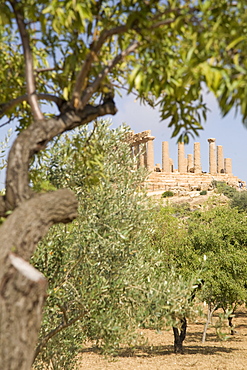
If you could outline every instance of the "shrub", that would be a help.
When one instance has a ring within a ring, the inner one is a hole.
[[[231,208],[235,208],[235,207],[241,212],[246,211],[247,209],[247,191],[243,191],[241,192],[237,192],[232,199],[230,203]]]
[[[238,191],[234,188],[228,185],[224,182],[216,182],[216,186],[217,192],[223,194],[229,198],[233,198],[237,192]]]
[[[207,191],[206,190],[202,190],[200,193],[200,195],[206,195],[207,193]]]
[[[171,191],[164,191],[166,192],[162,193],[162,198],[170,197],[174,196],[174,193]]]

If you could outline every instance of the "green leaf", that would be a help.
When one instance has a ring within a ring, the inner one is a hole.
[[[242,41],[247,40],[247,36],[241,36],[231,42],[230,44],[226,46],[226,51],[228,51],[233,48]]]

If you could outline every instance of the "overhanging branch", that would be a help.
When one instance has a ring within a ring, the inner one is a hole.
[[[100,85],[109,72],[121,61],[138,47],[139,43],[140,42],[134,41],[131,45],[116,56],[113,60],[109,62],[107,66],[105,66],[95,79],[93,83],[85,90],[81,99],[79,103],[79,108],[82,109],[87,103],[92,96],[98,89]]]
[[[28,94],[20,96],[19,97],[10,101],[9,102],[0,104],[0,117],[1,117],[7,112],[11,109],[15,107],[17,105],[25,101],[28,101]],[[59,110],[65,101],[65,100],[54,95],[48,94],[42,93],[44,94],[37,94],[37,98],[40,100],[44,100],[54,102],[58,106]]]
[[[5,209],[6,211],[15,209],[19,205],[31,197],[32,193],[29,187],[29,178],[28,174],[29,170],[29,164],[31,159],[34,154],[45,148],[48,142],[58,135],[64,132],[86,124],[94,120],[99,117],[109,114],[112,115],[116,114],[117,110],[113,101],[108,102],[97,106],[88,105],[87,104],[83,110],[76,110],[68,106],[65,112],[59,116],[49,119],[35,122],[22,132],[19,135],[15,141],[9,153],[6,177],[6,186]]]
[[[93,41],[89,52],[82,66],[80,71],[77,76],[72,97],[72,105],[76,108],[82,108],[84,104],[81,104],[81,95],[82,91],[86,88],[86,84],[87,78],[91,68],[93,61],[97,60],[97,56],[106,40],[115,35],[123,34],[130,29],[134,30],[139,31],[138,25],[136,26],[124,24],[120,26],[113,28],[109,30],[103,30],[99,36],[98,40]],[[176,17],[161,20],[162,16],[173,13],[177,16],[181,14],[181,8],[175,8],[171,9],[167,9],[163,12],[160,12],[150,18],[151,25],[150,30],[164,26],[170,25],[176,21]]]
[[[78,75],[76,79],[75,85],[72,98],[72,104],[77,108],[79,107],[80,103],[80,99],[82,90],[86,87],[86,82],[85,82],[89,72],[92,64],[101,48],[106,40],[111,37],[118,34],[124,33],[128,29],[127,25],[123,25],[111,29],[109,30],[103,30],[98,39],[98,40],[93,42],[91,46],[91,49],[86,58]]]

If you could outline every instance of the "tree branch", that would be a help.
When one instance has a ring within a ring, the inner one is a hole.
[[[111,29],[109,30],[103,30],[98,40],[93,42],[91,46],[91,49],[86,58],[78,75],[76,79],[75,85],[72,98],[72,103],[74,107],[78,108],[80,104],[80,99],[82,90],[86,87],[86,78],[90,70],[92,64],[101,48],[106,40],[114,35],[121,34],[119,33],[123,33],[129,28],[125,25],[123,25]]]
[[[35,120],[40,120],[45,119],[41,111],[38,101],[36,93],[35,82],[33,67],[33,61],[31,48],[30,46],[29,35],[27,31],[24,19],[24,15],[23,10],[20,3],[15,0],[11,0],[10,2],[14,12],[19,31],[21,37],[24,54],[25,64],[25,71],[27,87],[28,100]]]
[[[86,105],[83,110],[76,110],[68,106],[64,113],[57,117],[46,120],[38,121],[30,125],[27,129],[20,133],[11,148],[8,158],[8,164],[6,176],[6,188],[5,207],[6,211],[14,209],[24,201],[28,199],[32,196],[32,192],[29,186],[29,178],[28,173],[30,160],[34,154],[45,148],[48,142],[58,135],[81,125],[84,125],[94,120],[99,117],[109,114],[113,115],[116,114],[117,110],[113,101],[111,101],[98,106]]]
[[[155,29],[165,25],[169,25],[175,22],[176,18],[175,19],[173,18],[169,19],[167,19],[159,21],[152,25],[150,29]]]
[[[0,117],[2,117],[6,112],[14,107],[19,104],[25,101],[28,101],[28,94],[20,96],[19,97],[10,101],[9,102],[0,104]],[[55,102],[59,109],[60,109],[63,104],[66,101],[62,98],[60,98],[54,95],[48,94],[42,93],[44,94],[38,94],[36,95],[39,100],[44,100],[48,101]]]
[[[5,196],[0,196],[0,217],[5,217],[6,215],[6,209],[5,200]]]
[[[79,103],[79,105],[80,109],[84,109],[83,108],[87,103],[92,96],[97,90],[102,82],[106,76],[114,67],[115,66],[128,55],[132,52],[138,47],[139,43],[139,42],[135,41],[127,48],[116,56],[113,60],[109,62],[107,66],[106,65],[100,73],[99,73],[97,77],[94,81],[85,91]]]
[[[1,226],[0,241],[0,266],[4,266],[8,254],[13,251],[24,259],[28,261],[33,253],[37,244],[52,225],[60,222],[65,223],[70,222],[77,217],[77,201],[73,192],[68,189],[61,189],[56,191],[40,194],[37,195],[23,203],[18,207],[9,216]],[[1,270],[0,272],[0,282],[1,280]]]
[[[72,319],[67,322],[63,322],[54,329],[52,330],[43,338],[42,339],[40,343],[37,347],[35,351],[33,362],[33,364],[35,360],[43,348],[51,338],[61,331],[72,325],[82,317],[86,313],[84,312]]]
[[[54,67],[48,67],[44,68],[37,68],[33,71],[38,74],[39,73],[47,72],[52,71],[62,70],[62,68]]]
[[[107,30],[103,30],[98,40],[93,42],[91,46],[91,49],[86,58],[78,75],[76,79],[75,85],[72,97],[72,104],[75,108],[79,109],[83,109],[83,104],[87,103],[86,99],[82,98],[84,103],[82,103],[81,98],[82,91],[86,88],[86,83],[89,72],[92,65],[103,45],[106,40],[114,35],[118,35],[127,31],[131,26],[126,24]],[[162,26],[169,25],[175,21],[177,17],[163,20],[153,23],[150,29],[158,28]],[[181,9],[177,8],[175,9],[171,9],[167,12],[160,13],[149,20],[154,21],[158,18],[167,13],[177,12],[180,14]],[[131,28],[138,30],[138,26]]]
[[[67,324],[69,320],[68,319],[67,312],[64,306],[63,306],[59,304],[57,304],[61,311],[62,311],[64,319],[64,322]]]

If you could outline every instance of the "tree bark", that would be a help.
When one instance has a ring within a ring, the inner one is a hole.
[[[177,327],[173,327],[174,339],[174,352],[177,353],[183,354],[183,341],[186,339],[187,321],[185,317],[181,319],[181,327],[180,332],[179,334],[179,330]]]
[[[232,334],[230,335],[234,335],[238,332],[235,330],[234,329],[235,325],[234,327],[232,320],[233,322],[233,316],[229,316],[228,318],[228,322],[229,326],[231,329],[230,333]]]
[[[208,304],[208,307],[207,320],[204,326],[203,334],[202,339],[202,343],[204,344],[206,340],[206,335],[208,327],[211,322],[213,313],[214,313],[216,309],[217,311],[218,306],[217,304],[213,306],[211,305],[213,304]]]
[[[42,308],[45,300],[46,292],[46,281],[42,274],[35,269],[27,262],[33,253],[38,242],[47,232],[50,226],[56,223],[61,222],[65,223],[74,219],[77,215],[77,201],[71,190],[63,189],[54,192],[38,195],[31,199],[21,204],[8,218],[1,227],[0,242],[0,333],[0,349],[1,369],[12,370],[26,370],[31,368],[42,315]]]
[[[0,356],[1,368],[7,370],[26,370],[31,368],[36,343],[41,320],[43,303],[45,299],[46,281],[43,275],[22,259],[10,253],[6,261],[4,268],[5,272],[0,282]]]

